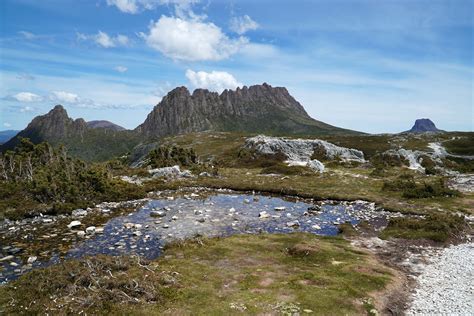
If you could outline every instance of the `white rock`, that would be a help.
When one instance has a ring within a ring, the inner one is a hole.
[[[83,238],[81,237],[85,237],[86,233],[83,231],[78,231],[77,234],[77,236]]]
[[[315,151],[321,152],[328,160],[338,159],[345,161],[365,162],[363,151],[338,146],[322,140],[314,139],[292,139],[259,135],[245,140],[244,148],[252,149],[262,154],[271,155],[282,154],[286,157],[286,163],[295,166],[307,166],[315,171],[324,172],[324,165],[318,160],[312,158]]]
[[[266,211],[263,211],[259,213],[259,218],[261,218],[261,219],[270,217],[270,213],[269,215]]]
[[[94,226],[90,226],[86,228],[85,232],[88,234],[94,234],[96,230],[96,227]]]
[[[286,209],[286,207],[282,206],[278,206],[280,207],[275,207],[274,210],[277,211],[285,211]]]
[[[30,264],[32,264],[37,261],[37,257],[35,256],[31,256],[27,259],[27,263]]]
[[[72,221],[66,226],[71,229],[82,225],[80,221],[76,220]]]

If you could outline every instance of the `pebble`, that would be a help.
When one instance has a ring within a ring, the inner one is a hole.
[[[474,308],[474,243],[468,243],[449,247],[442,250],[431,257],[428,264],[421,270],[421,274],[415,278],[417,284],[411,305],[406,313],[408,315],[472,315]]]

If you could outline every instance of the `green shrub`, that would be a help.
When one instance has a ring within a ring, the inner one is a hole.
[[[414,218],[408,217],[394,218],[390,219],[387,227],[381,234],[382,239],[392,237],[410,239],[427,239],[439,242],[444,242],[451,238],[456,238],[468,226],[462,216],[441,213],[429,214],[424,218]]]
[[[155,149],[150,152],[147,157],[149,160],[149,165],[154,168],[160,168],[174,165],[187,166],[189,167],[198,163],[197,155],[192,148],[188,149],[175,146],[162,146]]]

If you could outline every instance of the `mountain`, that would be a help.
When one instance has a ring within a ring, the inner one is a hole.
[[[9,149],[13,149],[19,142],[20,137],[28,138],[35,143],[46,141],[54,145],[64,144],[71,155],[90,161],[100,161],[105,160],[122,155],[128,152],[139,143],[139,138],[137,133],[132,131],[90,127],[86,121],[81,118],[74,120],[69,117],[63,106],[57,105],[50,111],[47,114],[35,117],[24,130],[4,144],[0,146],[0,151],[4,151]],[[119,126],[109,122],[108,126],[112,125]]]
[[[122,131],[126,129],[123,127],[106,120],[94,120],[92,121],[88,121],[87,123],[87,127],[90,128],[102,128],[117,131]]]
[[[335,133],[354,133],[354,132],[329,125],[311,118],[300,103],[295,100],[284,87],[273,87],[265,83],[263,84],[229,90],[225,90],[220,94],[203,89],[197,89],[191,94],[186,87],[179,87],[169,92],[147,117],[143,124],[137,127],[136,131],[145,137],[158,137],[210,130],[217,131],[239,131],[243,132],[290,135],[303,134],[309,135]]]
[[[19,131],[17,130],[3,130],[5,131],[0,131],[0,144],[2,144],[6,142],[15,136]]]
[[[412,128],[408,131],[406,132],[411,133],[416,133],[435,132],[441,132],[430,119],[424,118],[422,119],[417,119],[414,124]]]
[[[25,129],[20,132],[13,138],[1,146],[4,148],[8,148],[10,149],[16,146],[19,142],[19,137],[28,138],[35,143],[39,143],[43,141],[47,141],[54,143],[59,140],[68,138],[83,134],[87,129],[87,123],[82,119],[73,120],[69,117],[65,109],[61,105],[57,105],[51,110],[47,114],[35,117],[28,125]]]

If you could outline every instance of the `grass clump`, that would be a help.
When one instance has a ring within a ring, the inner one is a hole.
[[[82,310],[86,313],[130,314],[215,315],[243,313],[248,314],[273,314],[291,309],[295,313],[302,313],[305,309],[312,310],[315,315],[351,315],[365,313],[360,303],[376,291],[383,290],[391,278],[390,272],[378,264],[371,255],[356,250],[346,241],[340,238],[319,237],[313,234],[295,233],[289,234],[241,235],[224,238],[204,238],[172,244],[167,247],[163,256],[150,264],[133,258],[113,258],[101,256],[94,258],[67,261],[62,264],[29,273],[0,288],[0,311],[7,314],[32,313],[77,313]],[[31,301],[36,303],[28,307]]]
[[[425,218],[412,218],[408,217],[394,218],[390,219],[387,227],[381,234],[381,238],[388,238],[392,237],[396,238],[413,239],[426,239],[438,242],[445,242],[449,240],[458,238],[466,228],[467,226],[463,216],[441,213],[428,214]]]

